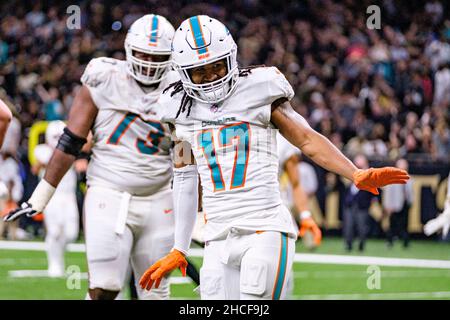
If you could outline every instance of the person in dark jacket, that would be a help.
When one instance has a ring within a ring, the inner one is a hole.
[[[358,247],[359,251],[363,251],[365,247],[365,244],[368,232],[368,228],[369,208],[371,204],[377,197],[366,191],[359,190],[353,183],[347,189],[344,200],[344,210],[343,223],[344,227],[343,229],[345,241],[345,246],[347,251],[351,251],[353,248],[353,242],[355,235],[355,228],[359,239],[359,245]],[[361,169],[369,169],[367,158],[363,155],[357,155],[354,160],[356,166]]]

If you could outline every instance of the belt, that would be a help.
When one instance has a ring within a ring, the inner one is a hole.
[[[126,192],[123,192],[120,204],[119,211],[117,219],[115,228],[115,232],[119,235],[123,234],[125,229],[128,212],[130,200],[132,195]]]

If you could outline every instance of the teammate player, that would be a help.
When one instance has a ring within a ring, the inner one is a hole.
[[[279,133],[277,133],[277,152],[279,159],[279,177],[281,181],[281,175],[285,172],[287,176],[289,185],[285,189],[281,188],[281,197],[284,205],[293,213],[294,225],[296,225],[298,219],[299,227],[298,235],[302,238],[304,246],[308,249],[315,248],[320,245],[322,238],[322,234],[320,229],[315,222],[312,217],[308,207],[308,197],[301,184],[299,170],[299,166],[298,155],[301,151],[291,144]],[[295,279],[293,270],[291,270],[286,286],[286,298],[292,297],[294,291]]]
[[[3,144],[6,133],[12,118],[12,114],[10,110],[4,102],[0,98],[0,150]],[[0,179],[0,216],[4,210],[8,210],[7,207],[7,203],[13,203],[7,200],[10,198],[10,194],[9,189],[6,183],[2,182],[3,179]],[[4,230],[4,226],[2,222],[0,222],[0,239],[2,239]],[[2,160],[0,156],[0,162]],[[16,226],[13,227],[16,229]]]
[[[446,238],[450,229],[450,173],[448,177],[447,192],[446,199],[444,207],[444,211],[437,217],[427,222],[424,227],[424,233],[428,236],[442,230],[442,238]]]
[[[284,203],[294,214],[296,220],[298,219],[300,225],[298,235],[301,237],[308,237],[312,236],[312,240],[311,247],[316,247],[320,245],[322,238],[322,234],[320,229],[315,222],[312,217],[308,207],[308,198],[307,194],[302,187],[300,179],[298,155],[300,150],[292,145],[279,132],[277,135],[277,151],[279,159],[279,170],[280,176],[283,172],[286,172],[291,190],[292,194],[283,189],[281,192],[281,196]],[[309,239],[304,242],[309,244]]]
[[[97,58],[90,61],[81,79],[83,85],[74,100],[70,113],[67,126],[50,161],[45,175],[29,200],[22,205],[22,209],[11,213],[8,219],[12,219],[21,214],[31,215],[44,209],[60,181],[75,160],[86,141],[89,131],[92,130],[94,143],[87,173],[88,188],[84,205],[84,224],[89,275],[89,294],[92,299],[114,299],[123,286],[130,257],[135,276],[139,279],[147,266],[168,253],[173,245],[173,206],[170,182],[172,177],[171,141],[166,125],[161,124],[160,119],[162,110],[158,100],[163,88],[179,78],[176,72],[170,70],[171,44],[175,29],[164,17],[156,15],[146,15],[132,23],[125,40],[126,62],[108,58]],[[164,280],[159,290],[149,293],[138,290],[139,299],[165,299],[169,297],[169,282]]]
[[[12,114],[8,107],[6,105],[1,99],[0,101],[0,148],[2,147],[5,135],[10,122],[12,118]]]
[[[64,276],[65,269],[64,264],[64,252],[67,244],[77,239],[79,228],[79,219],[76,195],[76,188],[77,178],[75,170],[72,166],[63,177],[50,201],[44,210],[44,221],[46,229],[46,234],[45,238],[48,264],[48,275],[51,277],[60,277]],[[61,121],[51,121],[48,125],[46,130],[45,137],[46,143],[37,145],[34,151],[37,162],[33,167],[33,172],[38,175],[45,170],[56,147],[59,139],[63,133],[66,125]]]
[[[206,219],[204,259],[200,274],[201,299],[279,299],[285,296],[285,284],[292,265],[296,232],[289,211],[281,203],[278,179],[278,160],[276,146],[276,133],[278,128],[284,137],[314,161],[326,169],[337,173],[351,180],[360,188],[378,194],[377,188],[392,183],[405,183],[409,177],[405,171],[394,168],[359,170],[327,139],[309,127],[305,120],[293,110],[288,101],[294,96],[293,89],[282,74],[274,67],[238,68],[236,58],[237,47],[228,29],[215,19],[203,15],[192,17],[184,21],[175,33],[172,48],[173,62],[181,77],[181,81],[172,85],[161,98],[167,112],[163,119],[171,124],[174,133],[184,147],[181,160],[174,167],[175,245],[169,254],[150,267],[139,281],[142,288],[158,287],[166,274],[178,267],[184,272],[197,206],[191,194],[196,187],[197,169],[200,175],[203,194],[203,207]],[[196,163],[192,163],[185,155],[187,150],[192,150]]]

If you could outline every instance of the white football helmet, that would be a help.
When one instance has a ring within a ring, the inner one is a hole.
[[[129,29],[125,41],[125,45],[126,58],[128,65],[128,71],[131,76],[138,81],[146,85],[160,82],[166,75],[171,63],[170,57],[171,53],[171,45],[175,30],[165,17],[158,15],[150,14],[142,17],[135,21]],[[153,55],[168,55],[167,61],[159,62],[152,62],[136,58],[133,54],[134,50],[140,52]]]
[[[231,94],[237,83],[238,78],[237,53],[237,46],[226,26],[217,20],[205,15],[194,16],[184,21],[176,31],[172,45],[172,59],[174,67],[180,74],[181,79],[185,92],[191,97],[205,103],[217,103],[225,99]],[[218,80],[204,84],[194,84],[190,76],[189,70],[196,67],[212,63],[226,58],[227,68],[227,75]]]
[[[65,122],[58,120],[50,121],[46,129],[45,136],[46,144],[48,145],[52,148],[56,148],[56,147],[58,143],[59,139],[63,133],[66,126]]]

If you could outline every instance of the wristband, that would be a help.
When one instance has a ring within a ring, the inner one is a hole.
[[[310,211],[308,210],[304,210],[306,211],[302,211],[300,214],[300,219],[303,220],[311,217],[312,216]]]

